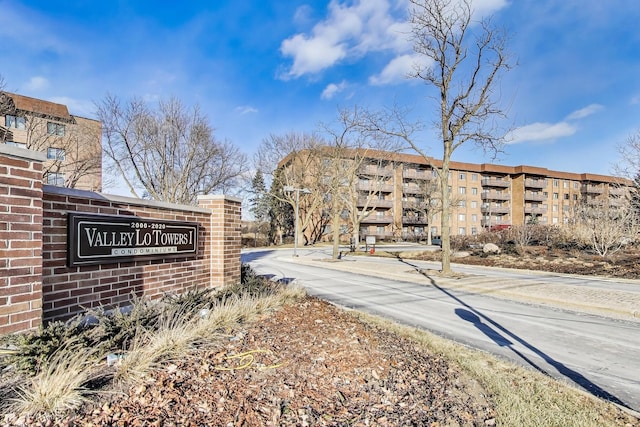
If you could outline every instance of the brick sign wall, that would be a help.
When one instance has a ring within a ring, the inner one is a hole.
[[[240,280],[241,199],[222,196],[206,196],[199,198],[199,206],[182,206],[41,185],[41,158],[35,153],[13,147],[0,146],[0,150],[10,151],[6,156],[0,151],[0,195],[3,199],[0,247],[3,260],[0,269],[0,334],[33,328],[41,322],[68,318],[89,308],[101,306],[112,307],[128,304],[132,297],[158,298],[167,293],[180,292],[190,288],[216,286],[233,283]],[[135,257],[106,263],[70,266],[68,255],[69,244],[67,232],[70,213],[125,217],[140,225],[149,220],[157,224],[171,224],[175,221],[182,223],[197,224],[197,252],[193,254],[164,257]],[[31,159],[20,159],[19,155],[36,155]]]

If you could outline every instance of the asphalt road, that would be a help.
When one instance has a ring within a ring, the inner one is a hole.
[[[530,304],[447,288],[434,283],[430,286],[409,281],[392,280],[384,277],[384,261],[380,263],[381,275],[375,277],[295,263],[290,250],[243,252],[243,262],[248,262],[257,273],[289,282],[294,280],[304,286],[308,293],[339,305],[383,316],[407,325],[421,328],[472,347],[486,351],[576,385],[597,396],[636,411],[640,411],[640,323],[620,320],[534,304]],[[330,249],[305,249],[297,249],[300,257],[328,257]],[[495,270],[496,280],[516,280],[527,279],[521,271],[510,276],[503,270]],[[546,279],[561,286],[563,280],[570,281],[574,279],[549,274]],[[616,286],[609,281],[595,286]],[[464,267],[468,271],[473,272],[473,267]],[[487,269],[482,269],[482,274],[487,274]]]

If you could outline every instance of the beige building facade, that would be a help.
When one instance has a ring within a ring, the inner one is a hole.
[[[452,161],[448,179],[452,205],[450,223],[451,235],[475,235],[484,230],[493,230],[532,223],[562,226],[570,224],[575,214],[575,208],[586,202],[598,201],[613,206],[627,203],[629,181],[617,177],[585,173],[571,173],[530,166],[509,166],[483,163],[479,164]],[[414,155],[368,150],[359,150],[346,156],[349,162],[357,164],[357,169],[342,168],[340,179],[348,186],[356,188],[355,206],[357,210],[359,237],[374,236],[379,240],[415,240],[441,235],[441,222],[438,172],[443,164],[440,160]],[[330,193],[328,188],[315,188],[313,183],[321,180],[310,181],[305,177],[318,175],[307,171],[307,175],[295,175],[292,171],[289,181],[296,180],[293,184],[307,187],[312,191]],[[346,206],[342,216],[341,239],[348,239],[353,232],[354,222],[349,220],[348,209],[354,210],[353,206]],[[296,168],[295,156],[288,156],[280,164],[281,169]],[[324,226],[323,239],[331,237],[331,221]],[[357,170],[355,180],[345,176],[352,170]],[[330,155],[328,149],[318,151],[320,156]],[[339,189],[344,194],[353,192],[345,188]],[[327,166],[325,170],[340,168]]]
[[[2,143],[45,153],[47,158],[43,166],[44,184],[94,191],[102,191],[102,152],[101,139],[102,127],[99,121],[70,114],[66,105],[7,92],[0,92],[0,142]]]
[[[514,225],[533,223],[563,226],[570,222],[574,213],[574,207],[580,203],[603,199],[610,205],[624,204],[628,193],[626,180],[617,177],[585,173],[581,174],[557,171],[531,166],[507,166],[483,163],[479,164],[450,162],[449,187],[454,206],[451,213],[450,223],[452,235],[474,235],[485,229],[498,229]],[[370,169],[376,167],[375,175],[384,181],[379,187],[378,202],[373,210],[360,224],[360,236],[373,235],[381,239],[421,237],[431,231],[432,235],[440,235],[441,219],[437,207],[438,197],[436,168],[441,167],[441,161],[416,155],[400,154],[382,162],[372,155]],[[365,192],[367,178],[359,180]],[[429,215],[426,207],[429,203],[434,206]]]

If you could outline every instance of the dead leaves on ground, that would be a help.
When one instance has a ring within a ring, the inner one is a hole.
[[[75,417],[72,423],[76,425],[165,426],[190,425],[243,426],[397,426],[484,425],[493,419],[494,413],[478,384],[438,357],[428,353],[409,340],[365,324],[346,313],[320,300],[307,298],[237,332],[219,348],[200,351],[170,363],[141,383],[131,386],[125,396],[115,395],[108,402],[98,404]]]

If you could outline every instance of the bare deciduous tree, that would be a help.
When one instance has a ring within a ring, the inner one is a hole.
[[[213,129],[197,106],[188,109],[179,99],[160,100],[153,108],[137,97],[123,104],[118,98],[109,95],[97,105],[99,117],[103,125],[105,155],[111,166],[121,175],[132,194],[170,203],[195,204],[197,195],[228,191],[236,186],[237,181],[246,170],[245,155],[229,141],[220,141],[215,138]]]
[[[607,199],[586,201],[577,207],[575,229],[576,236],[581,236],[590,247],[599,255],[604,258],[619,251],[627,244],[634,241],[639,231],[637,218],[629,203],[613,205]]]
[[[102,163],[101,140],[101,130],[100,123],[94,120],[69,115],[61,118],[52,103],[42,103],[36,111],[26,111],[19,108],[14,100],[17,95],[2,92],[0,96],[0,115],[12,115],[15,124],[20,123],[14,130],[0,126],[0,143],[15,140],[28,149],[47,153],[48,159],[43,165],[43,176],[46,182],[70,188],[76,188],[81,182],[84,187],[93,190],[100,190],[100,175]],[[0,86],[4,83],[0,75]]]
[[[337,259],[341,223],[344,211],[349,221],[351,230],[351,238],[357,249],[360,239],[360,223],[378,207],[381,190],[387,184],[385,176],[381,172],[393,157],[393,152],[397,150],[388,138],[381,139],[362,131],[360,111],[356,106],[353,110],[339,109],[337,121],[331,124],[323,123],[319,125],[322,132],[327,135],[328,145],[323,152],[329,166],[325,171],[328,177],[329,190],[332,196],[333,248],[333,257]]]
[[[291,133],[283,135],[271,135],[262,141],[257,153],[256,160],[257,168],[261,170],[264,175],[270,177],[272,186],[280,190],[270,193],[273,198],[290,205],[294,209],[298,203],[298,223],[299,229],[298,244],[314,243],[319,240],[329,219],[328,211],[325,206],[328,199],[327,168],[323,161],[322,151],[325,144],[317,134]],[[299,193],[296,198],[296,191],[286,191],[286,187],[292,187],[298,189],[309,189],[310,193]]]
[[[640,174],[640,129],[629,136],[625,142],[618,145],[617,150],[620,156],[620,161],[614,166],[614,170],[617,175],[633,180]]]
[[[415,51],[423,60],[415,65],[411,77],[421,80],[437,93],[433,97],[437,107],[437,117],[435,124],[443,148],[442,167],[437,169],[441,192],[442,270],[443,274],[450,274],[450,216],[453,206],[448,188],[449,165],[453,152],[465,143],[473,142],[488,151],[496,153],[500,151],[507,131],[497,128],[496,119],[505,116],[495,96],[499,75],[510,67],[506,53],[506,39],[504,34],[493,26],[487,18],[477,23],[472,21],[471,0],[410,0],[411,37]],[[406,110],[393,107],[381,113],[371,114],[365,125],[370,132],[382,133],[405,142],[428,161],[428,157],[414,133],[421,128],[418,124],[408,122]]]

